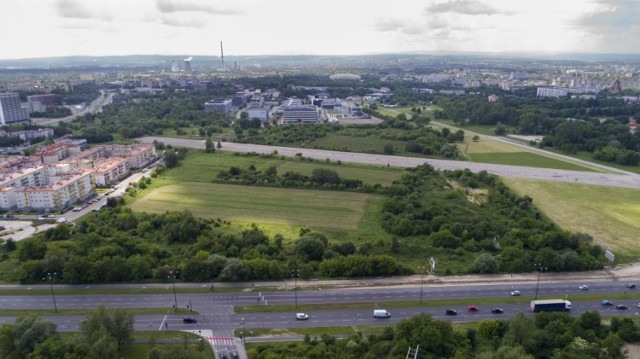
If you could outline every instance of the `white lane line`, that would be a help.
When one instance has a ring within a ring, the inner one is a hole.
[[[165,324],[166,318],[167,320],[167,315],[165,315],[162,322],[161,322],[160,326],[158,330],[161,331],[162,331],[162,329]]]

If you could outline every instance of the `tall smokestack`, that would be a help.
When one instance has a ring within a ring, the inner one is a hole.
[[[221,40],[220,44],[221,58],[221,67],[225,68],[224,67],[224,60],[223,45]]]

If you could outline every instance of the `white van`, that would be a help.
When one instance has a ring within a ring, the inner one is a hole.
[[[381,309],[375,309],[373,313],[374,318],[389,318],[391,314],[387,310]]]
[[[67,221],[66,217],[62,217],[58,219],[57,218],[56,223],[66,223]]]

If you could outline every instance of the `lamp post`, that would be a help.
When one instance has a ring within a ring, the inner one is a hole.
[[[245,344],[245,340],[244,325],[244,318],[241,318],[241,325],[242,329],[241,336],[243,343],[244,344]]]
[[[177,300],[176,287],[175,282],[179,274],[179,271],[177,270],[173,270],[169,272],[171,274],[167,277],[173,280],[174,301],[174,311],[177,311]]]
[[[420,271],[421,275],[421,281],[420,298],[420,304],[424,303],[423,302],[423,295],[424,277],[424,273],[426,268],[423,264],[423,266],[419,266],[418,269]]]
[[[57,306],[53,288],[52,283],[53,280],[57,273],[56,272],[52,273],[48,272],[47,275],[43,280],[47,280],[49,283],[54,306],[54,310],[57,314]]]
[[[541,263],[538,263],[534,265],[538,271],[538,274],[537,283],[535,297],[534,299],[537,299],[539,289],[540,277],[541,273],[543,270],[547,270],[548,268],[543,266]]]
[[[291,277],[294,278],[294,291],[295,305],[296,310],[297,308],[297,278],[301,277],[300,276],[300,270],[297,268],[295,268],[291,270]]]

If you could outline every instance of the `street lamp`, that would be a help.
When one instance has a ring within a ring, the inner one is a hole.
[[[539,263],[535,264],[535,266],[538,271],[538,274],[537,283],[535,297],[534,299],[537,299],[539,288],[540,278],[541,272],[547,270],[548,268],[543,266],[541,263]]]
[[[177,270],[173,270],[169,272],[171,274],[167,277],[173,280],[174,302],[175,300],[174,309],[176,312],[177,310],[177,298],[175,282],[179,274],[179,271]]]
[[[244,344],[245,344],[245,340],[244,325],[244,318],[241,318],[241,323],[242,329],[241,336],[243,343]]]
[[[419,266],[418,269],[420,271],[421,275],[421,281],[420,300],[420,304],[424,303],[423,302],[423,289],[424,283],[423,278],[424,280],[424,274],[426,267],[424,266]]]
[[[297,308],[297,278],[301,277],[300,276],[300,270],[297,268],[291,270],[291,277],[295,278],[294,279],[294,291],[295,305],[296,310]]]
[[[57,273],[56,272],[52,273],[49,272],[45,278],[42,279],[45,280],[49,281],[51,293],[53,301],[54,307],[55,312],[57,313],[57,306],[55,297],[53,289],[52,282]]]

